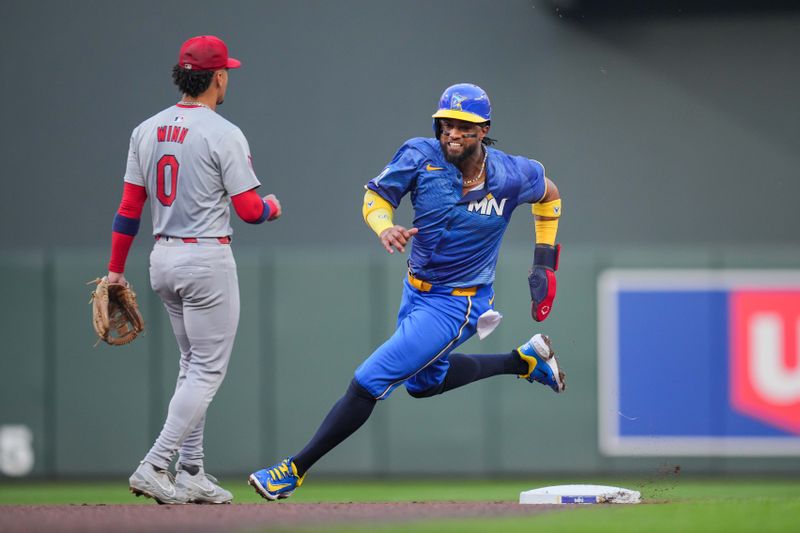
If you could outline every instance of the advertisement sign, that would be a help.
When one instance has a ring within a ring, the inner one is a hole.
[[[615,456],[689,455],[698,456],[743,456],[800,455],[800,271],[666,270],[610,270],[603,273],[598,282],[599,386],[599,442],[602,453]]]

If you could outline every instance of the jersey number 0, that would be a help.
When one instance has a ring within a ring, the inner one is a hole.
[[[167,207],[171,206],[174,201],[176,196],[178,175],[180,166],[175,156],[167,154],[161,157],[157,164],[157,189],[156,194],[161,204]],[[169,194],[166,193],[167,167],[169,170],[169,180],[170,178]]]

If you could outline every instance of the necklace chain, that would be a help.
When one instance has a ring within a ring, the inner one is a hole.
[[[483,160],[479,171],[476,176],[468,180],[464,179],[463,181],[463,185],[466,186],[476,183],[481,179],[488,156],[488,151],[483,147],[484,153]]]
[[[178,105],[195,106],[197,106],[205,108],[210,109],[209,106],[206,105],[201,102],[197,101],[188,101],[182,100],[178,102]]]

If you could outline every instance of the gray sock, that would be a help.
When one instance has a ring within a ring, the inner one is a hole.
[[[179,468],[187,472],[192,476],[197,475],[197,474],[200,470],[200,466],[196,465],[187,465],[181,464]]]

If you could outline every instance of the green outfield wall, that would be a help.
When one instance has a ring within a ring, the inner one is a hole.
[[[131,131],[143,120],[178,101],[170,73],[182,41],[197,34],[219,34],[244,67],[231,72],[227,97],[218,111],[246,134],[263,194],[275,193],[286,209],[279,226],[235,228],[238,245],[360,245],[368,238],[359,211],[364,184],[381,171],[406,139],[432,135],[431,118],[443,89],[457,82],[475,82],[486,90],[492,101],[491,134],[500,150],[540,160],[564,197],[564,217],[559,236],[565,242],[592,245],[723,244],[733,246],[797,241],[800,160],[797,51],[800,47],[800,4],[779,0],[711,0],[643,2],[624,0],[232,0],[221,7],[219,1],[159,2],[157,10],[136,2],[8,0],[0,17],[1,67],[16,74],[7,94],[0,152],[4,201],[0,216],[4,247],[95,246],[105,244],[120,195]],[[505,242],[523,245],[530,240],[524,229],[510,228]],[[141,233],[151,228],[146,210]]]
[[[701,472],[800,472],[799,458],[603,457],[598,449],[596,278],[605,268],[795,268],[800,262],[800,249],[657,248],[615,249],[568,245],[562,255],[557,303],[552,317],[539,326],[530,320],[526,274],[532,253],[525,247],[505,246],[498,268],[496,308],[505,316],[499,328],[485,340],[472,339],[458,351],[491,353],[511,350],[537,331],[549,332],[568,375],[568,391],[562,396],[512,377],[497,377],[430,399],[412,399],[402,388],[378,405],[372,417],[360,431],[319,463],[314,472],[374,475],[448,474],[483,475],[564,472],[574,475],[609,472],[647,472],[672,463]],[[24,426],[30,432],[33,467],[26,475],[40,478],[124,475],[142,458],[160,429],[177,373],[178,352],[163,307],[149,287],[145,245],[131,256],[128,269],[147,323],[146,335],[125,347],[96,346],[90,323],[89,286],[85,285],[105,262],[107,252],[99,248],[0,253],[0,288],[14,314],[2,322],[3,353],[0,362],[0,429]],[[229,374],[209,410],[205,458],[210,470],[222,473],[244,473],[295,451],[304,445],[334,401],[344,392],[356,366],[392,332],[405,270],[403,257],[385,255],[367,247],[321,249],[284,247],[269,252],[245,246],[234,247],[239,269],[242,316]],[[7,445],[0,456],[17,464],[25,452]]]

